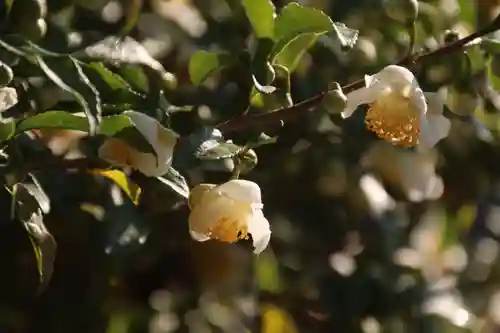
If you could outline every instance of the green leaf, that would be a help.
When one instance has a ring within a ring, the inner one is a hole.
[[[220,143],[216,142],[218,143],[211,144],[204,147],[202,146],[196,155],[197,158],[205,160],[216,160],[230,158],[235,156],[241,152],[243,148],[237,145],[230,142],[224,142]]]
[[[72,114],[65,111],[56,110],[53,110],[40,113],[20,121],[18,123],[16,127],[16,134],[24,132],[29,130],[43,128],[65,129],[83,131],[88,132],[89,127],[87,119],[84,116]]]
[[[343,24],[334,22],[324,13],[321,10],[305,6],[292,2],[282,9],[275,22],[275,30],[274,37],[275,45],[271,53],[271,58],[274,63],[283,65],[287,64],[291,66],[290,70],[294,69],[305,52],[316,43],[317,39],[322,35],[329,34],[329,38],[334,38],[342,48],[347,48],[352,47],[357,40],[359,31],[348,28]]]
[[[202,83],[212,74],[220,70],[225,67],[229,65],[229,56],[225,53],[210,52],[202,50],[197,51],[191,56],[188,69],[191,81],[193,84],[198,85]]]
[[[178,171],[171,167],[165,175],[157,178],[159,180],[164,184],[171,188],[175,192],[185,199],[189,198],[190,189],[185,179]]]
[[[147,93],[149,92],[149,88],[150,86],[148,77],[142,68],[138,65],[123,65],[118,68],[118,72],[124,79],[129,84],[135,89],[142,92]]]
[[[292,73],[297,67],[301,59],[308,49],[315,44],[320,34],[310,33],[305,33],[297,36],[288,43],[281,51],[276,54],[273,62],[277,65],[281,65],[287,68]]]
[[[136,25],[140,16],[143,4],[143,0],[132,0],[130,4],[126,15],[125,16],[125,24],[122,30],[122,34],[123,36],[127,36],[130,32]]]
[[[242,4],[245,10],[247,16],[251,24],[256,36],[259,38],[272,38],[274,34],[274,26],[275,8],[273,4],[270,0],[243,0]]]
[[[123,171],[119,170],[109,170],[97,169],[88,171],[92,174],[96,174],[101,175],[111,180],[119,186],[131,200],[135,205],[138,205],[140,197],[142,191],[140,187],[129,178]]]
[[[0,143],[5,141],[11,138],[15,133],[15,121],[9,120],[1,120],[0,123]]]
[[[125,115],[121,114],[111,116],[103,117],[99,130],[99,134],[109,137],[117,138],[126,142],[131,146],[142,152],[154,154],[156,157],[156,152],[151,145],[145,138],[136,128],[130,118]]]
[[[78,101],[86,115],[89,125],[89,135],[95,135],[101,118],[101,101],[99,92],[86,76],[79,62],[71,57],[59,57],[43,58],[36,54],[37,63],[51,81],[62,89],[72,94]]]
[[[39,275],[39,282],[38,293],[41,293],[47,286],[52,275],[57,245],[53,237],[44,225],[42,211],[48,212],[50,207],[50,203],[46,194],[33,176],[32,177],[34,183],[16,184],[14,193],[17,206],[16,215],[22,222],[28,234],[32,244],[37,263],[37,268]]]
[[[480,44],[480,47],[485,51],[493,55],[498,54],[500,53],[500,43],[497,39],[491,38],[483,38]]]
[[[133,90],[127,81],[119,75],[108,69],[103,63],[97,62],[93,62],[84,67],[85,72],[99,90],[103,99],[104,100],[114,104],[127,102],[132,103],[136,103],[139,101],[144,99],[144,96]]]

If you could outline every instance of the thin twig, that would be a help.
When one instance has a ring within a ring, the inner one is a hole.
[[[279,109],[263,114],[254,115],[244,114],[240,115],[218,125],[217,128],[224,134],[237,132],[253,128],[257,128],[264,125],[283,122],[296,118],[303,113],[313,111],[316,106],[320,104],[323,98],[329,91],[325,91],[315,96],[298,103],[293,106]],[[397,63],[397,65],[407,67],[412,67],[418,62],[432,58],[447,55],[461,51],[465,45],[477,38],[481,37],[497,30],[500,28],[500,18],[498,18],[488,26],[465,37],[435,50],[422,54],[417,52]],[[343,93],[348,93],[359,88],[363,87],[364,81],[358,80],[342,87]]]

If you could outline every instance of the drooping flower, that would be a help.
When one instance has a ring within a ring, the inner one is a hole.
[[[382,141],[376,143],[365,155],[363,161],[364,166],[378,173],[384,180],[401,189],[406,195],[409,200],[413,202],[420,202],[424,200],[434,200],[440,198],[443,193],[444,188],[443,179],[435,172],[436,162],[436,156],[434,151],[412,151],[404,150]]]
[[[260,188],[256,183],[246,180],[236,179],[217,186],[212,184],[201,184],[192,189],[189,201],[191,212],[189,218],[190,233],[193,239],[202,242],[212,239],[230,243],[234,243],[241,239],[248,239],[248,234],[252,236],[253,244],[255,253],[261,253],[267,246],[271,236],[270,226],[262,211],[263,207]]]
[[[374,132],[381,138],[393,144],[408,148],[418,145],[428,148],[433,146],[448,135],[450,128],[450,121],[443,114],[444,97],[436,93],[424,93],[413,74],[406,68],[395,65],[389,65],[373,76],[365,75],[365,87],[358,89],[347,94],[348,103],[342,114],[344,118],[350,117],[359,105],[368,104],[368,110],[365,117],[365,123],[368,129]]]
[[[124,141],[113,138],[107,139],[99,149],[98,154],[100,158],[118,167],[129,167],[137,170],[150,177],[156,177],[165,174],[168,170],[172,162],[173,152],[178,136],[176,133],[162,126],[157,120],[142,113],[134,111],[126,111],[122,114],[128,116],[135,127],[144,137],[156,152],[156,156],[152,153],[148,153],[142,152],[131,146]]]

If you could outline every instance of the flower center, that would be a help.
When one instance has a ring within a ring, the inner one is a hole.
[[[393,92],[379,98],[369,106],[368,110],[365,117],[365,124],[370,131],[375,132],[377,136],[396,145],[402,146],[406,148],[412,147],[418,144],[420,131],[420,116],[418,111],[409,98]]]
[[[208,236],[213,239],[229,243],[234,243],[241,239],[248,239],[248,230],[247,225],[238,219],[225,216],[221,216],[208,231],[207,237]]]

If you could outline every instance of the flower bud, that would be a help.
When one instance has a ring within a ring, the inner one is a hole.
[[[418,0],[386,0],[384,4],[384,9],[387,16],[396,21],[404,25],[408,25],[412,24],[416,19],[418,15]]]
[[[327,111],[330,114],[340,114],[344,109],[347,103],[347,98],[339,84],[336,81],[334,84],[333,90],[329,91],[323,98],[322,105]]]

